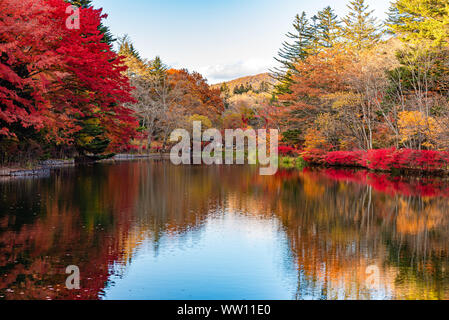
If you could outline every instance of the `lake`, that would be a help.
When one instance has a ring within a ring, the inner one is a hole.
[[[260,176],[256,166],[175,166],[167,161],[140,161],[95,164],[91,166],[57,169],[48,177],[0,181],[0,299],[235,299],[261,300],[322,299],[449,299],[449,184],[444,180],[425,178],[401,178],[361,171],[328,169],[282,170],[274,176]],[[78,266],[82,282],[79,290],[66,289],[66,266]]]

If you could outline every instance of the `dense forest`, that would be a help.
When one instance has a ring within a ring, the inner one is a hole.
[[[382,148],[391,146],[418,149],[447,149],[448,83],[449,8],[446,1],[408,0],[398,0],[392,4],[387,21],[383,24],[378,22],[363,0],[350,1],[348,15],[340,20],[329,6],[308,20],[305,13],[296,17],[293,31],[287,35],[294,41],[285,43],[277,59],[283,66],[274,72],[281,82],[277,87],[280,116],[280,126],[288,131],[300,133],[299,138],[305,147],[342,150]],[[296,134],[288,134],[296,139]]]
[[[67,28],[67,2],[62,0],[1,0],[0,8],[0,163],[4,165],[54,158],[102,159],[120,152],[145,152],[165,150],[171,131],[179,127],[189,128],[193,120],[201,121],[204,127],[231,128],[276,128],[281,131],[284,148],[309,152],[305,158],[323,158],[326,152],[346,152],[356,150],[423,150],[446,151],[449,144],[448,130],[449,108],[449,8],[446,0],[397,0],[392,3],[386,22],[378,21],[364,0],[353,0],[348,5],[348,14],[340,19],[330,6],[310,17],[306,13],[298,14],[276,59],[278,67],[271,71],[272,81],[264,81],[255,88],[250,82],[230,88],[227,84],[211,87],[199,73],[168,68],[161,58],[144,59],[128,36],[114,37],[102,22],[106,15],[93,7],[90,0],[68,1],[78,7],[83,18],[79,28]]]
[[[116,153],[147,150],[152,144],[152,137],[157,137],[159,144],[163,146],[170,131],[187,123],[190,116],[208,122],[210,126],[217,125],[224,110],[224,105],[218,89],[212,90],[201,75],[183,70],[168,69],[158,57],[150,61],[142,59],[126,36],[116,39],[102,22],[106,15],[94,8],[89,0],[69,1],[78,8],[81,21],[77,28],[69,28],[70,24],[75,22],[68,13],[73,14],[67,2],[62,0],[1,0],[0,8],[0,163],[4,165],[30,163],[34,161],[51,158],[71,158],[95,160],[109,157]]]
[[[329,6],[308,20],[305,13],[295,17],[294,30],[286,35],[292,40],[284,43],[277,59],[282,67],[273,71],[274,76],[281,82],[276,88],[277,99],[276,122],[284,133],[285,144],[298,146],[310,152],[305,156],[313,162],[332,164],[355,164],[369,167],[380,158],[405,162],[418,160],[438,162],[437,168],[449,159],[447,153],[427,152],[410,152],[410,150],[447,150],[448,145],[449,33],[449,8],[446,1],[412,0],[398,0],[392,3],[387,20],[383,23],[378,22],[364,0],[354,0],[348,4],[349,14],[340,19]],[[369,153],[369,164],[364,164],[363,153],[331,153],[332,159],[328,159],[323,151],[373,150],[382,150]],[[392,165],[379,163],[379,167]],[[407,152],[396,152],[406,148]]]

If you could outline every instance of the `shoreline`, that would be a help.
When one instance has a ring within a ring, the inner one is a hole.
[[[66,167],[74,167],[77,165],[74,159],[64,160],[51,159],[43,161],[37,163],[28,168],[26,168],[20,165],[14,165],[10,166],[0,167],[0,179],[16,178],[37,177],[42,177],[49,176],[52,170],[61,168]],[[169,158],[169,154],[119,154],[111,158],[102,160],[96,162],[98,163],[107,162],[124,161],[144,159],[152,159],[156,160]]]
[[[19,165],[15,166],[3,167],[0,168],[0,177],[4,178],[13,177],[34,177],[45,176],[49,175],[51,170],[54,169],[63,167],[74,166],[76,161],[72,160],[59,160],[54,159],[50,160],[42,161],[34,165],[30,168],[24,168]]]
[[[286,156],[279,159],[279,169],[288,170],[296,170],[306,168],[304,167],[319,169],[334,169],[341,170],[368,171],[374,173],[383,173],[390,174],[394,176],[411,177],[424,177],[449,178],[449,170],[422,170],[416,169],[374,170],[360,166],[350,165],[337,165],[321,164],[305,161],[300,156],[299,158]],[[0,180],[12,178],[23,178],[44,177],[49,176],[52,170],[67,167],[74,167],[78,165],[86,165],[84,164],[77,164],[74,159],[66,160],[49,159],[51,160],[41,161],[29,168],[24,168],[19,165],[6,167],[0,167]],[[150,154],[118,154],[111,158],[97,161],[92,163],[111,163],[123,161],[142,160],[167,160],[171,157],[169,153],[152,153]]]
[[[445,178],[449,178],[449,170],[437,169],[439,170],[429,170],[409,168],[392,169],[388,170],[382,169],[372,169],[358,165],[343,165],[341,164],[337,165],[323,164],[312,162],[308,162],[301,158],[289,157],[280,158],[279,168],[286,170],[294,170],[307,168],[318,169],[331,169],[342,170],[365,171],[373,173],[377,173],[388,174],[393,176],[408,177],[426,177]]]

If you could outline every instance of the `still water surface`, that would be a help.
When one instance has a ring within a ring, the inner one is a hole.
[[[175,167],[168,162],[135,161],[62,169],[45,178],[16,180],[0,182],[0,299],[449,299],[449,184],[438,180],[407,180],[359,171],[320,170],[282,171],[272,177],[261,177],[257,168],[247,166]],[[81,274],[81,290],[67,290],[65,268],[70,265],[79,266]]]

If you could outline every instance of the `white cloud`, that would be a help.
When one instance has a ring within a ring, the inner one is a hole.
[[[199,69],[199,72],[209,80],[209,83],[216,83],[235,79],[241,77],[263,73],[267,72],[272,67],[273,63],[272,59],[268,60],[260,59],[248,59],[250,60],[241,61],[231,64],[220,64],[203,67]]]

